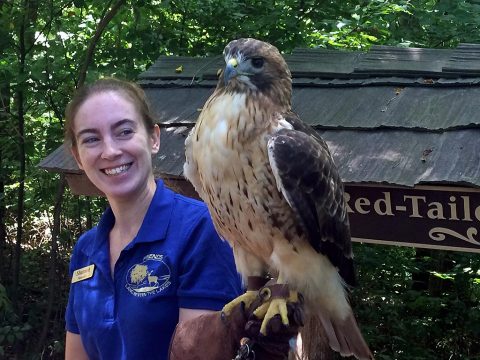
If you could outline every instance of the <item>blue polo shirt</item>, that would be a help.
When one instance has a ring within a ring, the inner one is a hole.
[[[178,321],[179,308],[218,310],[241,293],[241,282],[235,268],[232,252],[228,244],[220,239],[215,231],[206,206],[201,202],[179,195],[164,187],[162,180],[157,182],[157,188],[138,234],[122,252],[115,266],[113,279],[110,272],[108,236],[116,220],[110,208],[106,210],[97,226],[80,237],[73,251],[70,267],[70,276],[76,270],[86,269],[92,264],[94,268],[92,277],[85,271],[87,278],[72,283],[66,313],[66,330],[80,335],[84,346],[90,359],[166,359],[171,336]]]

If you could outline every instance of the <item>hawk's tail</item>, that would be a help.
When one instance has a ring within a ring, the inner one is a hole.
[[[333,359],[332,353],[327,346],[344,356],[354,356],[360,360],[372,360],[374,358],[359,329],[352,312],[344,320],[332,318],[326,314],[319,316],[310,316],[306,319],[305,326],[301,329],[302,343],[302,360],[322,360]],[[328,346],[325,341],[325,337],[328,341]]]
[[[319,318],[317,317],[306,314],[305,325],[300,329],[301,343],[301,347],[297,351],[297,355],[294,360],[334,360],[333,353],[330,349],[328,344],[326,341],[326,335]],[[293,360],[290,356],[289,360]]]

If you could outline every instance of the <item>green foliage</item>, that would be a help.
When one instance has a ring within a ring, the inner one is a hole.
[[[459,359],[473,359],[480,357],[480,347],[477,342],[480,326],[480,308],[479,295],[480,287],[476,280],[480,263],[477,255],[406,248],[355,244],[355,251],[359,272],[361,287],[354,292],[354,305],[361,325],[372,348],[377,350],[376,359]]]
[[[27,323],[20,322],[14,310],[5,288],[1,283],[0,286],[0,357],[6,357],[7,355],[6,350],[16,343],[18,341],[23,341],[32,327]]]
[[[64,109],[78,83],[79,72],[84,63],[88,46],[102,18],[115,1],[85,0],[12,0],[0,2],[0,192],[0,207],[7,233],[5,239],[0,239],[0,357],[39,358],[39,352],[50,358],[62,358],[64,332],[63,315],[68,290],[67,271],[69,255],[76,238],[98,217],[105,205],[104,199],[91,200],[66,193],[63,201],[60,236],[57,242],[54,277],[49,279],[48,270],[52,265],[52,218],[58,176],[38,169],[36,164],[61,144]],[[380,44],[427,47],[454,47],[460,42],[480,42],[480,6],[477,1],[431,0],[304,0],[300,1],[286,0],[129,0],[108,24],[96,46],[88,68],[87,81],[110,75],[133,80],[161,55],[219,55],[228,41],[241,36],[255,37],[274,43],[281,51],[288,52],[297,47],[320,47],[350,49],[365,49]],[[475,340],[480,334],[480,261],[472,255],[364,245],[355,247],[362,287],[354,291],[352,299],[368,341],[379,359],[472,359],[480,357],[479,346]],[[26,165],[24,235],[20,279],[21,295],[14,304],[10,299],[12,279],[12,256],[17,226],[17,201],[20,182],[19,143],[20,92],[24,95]],[[35,345],[48,303],[48,286],[56,289],[46,342]]]

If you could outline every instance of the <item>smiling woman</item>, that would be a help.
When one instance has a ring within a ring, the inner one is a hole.
[[[241,286],[229,246],[218,238],[204,203],[178,195],[163,186],[163,181],[154,179],[152,168],[152,156],[158,152],[160,144],[160,132],[151,115],[143,91],[134,84],[114,79],[102,79],[79,90],[66,110],[65,138],[79,166],[90,180],[106,195],[110,206],[102,216],[97,226],[83,234],[75,245],[70,266],[72,281],[66,315],[66,359],[166,359],[171,337],[178,322],[220,309],[241,292]]]
[[[141,115],[129,98],[119,92],[106,91],[91,96],[79,107],[73,120],[73,132],[76,145],[72,147],[72,152],[79,166],[89,178],[107,197],[110,203],[127,200],[124,197],[148,197],[149,193],[153,194],[155,187],[155,182],[153,177],[151,156],[158,152],[160,141],[159,127],[155,125],[148,131],[142,120]]]

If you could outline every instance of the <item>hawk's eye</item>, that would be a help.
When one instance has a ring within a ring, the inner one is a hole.
[[[260,68],[262,67],[264,63],[264,59],[259,57],[260,58],[253,58],[251,59],[251,63],[254,68]]]

